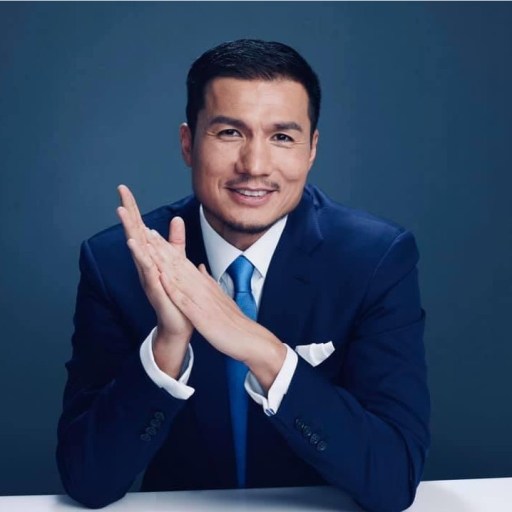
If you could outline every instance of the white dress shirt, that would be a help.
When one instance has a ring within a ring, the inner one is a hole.
[[[241,251],[224,240],[210,225],[207,221],[201,205],[200,210],[200,222],[203,240],[212,276],[229,296],[234,297],[234,288],[232,280],[226,271],[233,261],[243,254],[255,267],[251,281],[252,293],[258,309],[265,280],[270,263],[287,221],[287,216],[277,222],[252,245],[245,251]],[[195,389],[187,385],[193,364],[194,358],[192,347],[189,345],[180,376],[177,380],[162,372],[156,364],[153,355],[152,344],[156,328],[154,328],[140,347],[140,355],[142,364],[149,377],[160,387],[164,389],[176,398],[187,399],[194,393]],[[297,354],[286,344],[287,355],[280,371],[266,395],[260,384],[252,373],[248,372],[245,382],[245,389],[254,401],[262,406],[265,414],[272,415],[276,413],[288,388],[296,368],[298,360]]]

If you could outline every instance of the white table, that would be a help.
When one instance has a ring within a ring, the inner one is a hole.
[[[164,492],[154,493],[131,493],[121,500],[103,509],[109,512],[235,512],[289,512],[294,511],[329,512],[354,512],[363,510],[339,490],[328,487],[304,487],[302,488],[287,488],[232,490]],[[422,482],[419,487],[416,500],[408,512],[512,512],[512,478],[487,479],[438,481]],[[83,509],[66,496],[12,496],[0,497],[0,512],[76,512]]]

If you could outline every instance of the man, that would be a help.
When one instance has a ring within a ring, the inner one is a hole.
[[[145,471],[142,490],[157,490],[333,484],[350,493],[362,506],[375,511],[403,510],[413,501],[429,442],[429,404],[422,338],[424,319],[417,286],[417,251],[412,235],[402,228],[334,203],[305,181],[317,153],[320,88],[316,74],[298,53],[284,44],[242,39],[210,49],[193,64],[188,76],[187,123],[179,128],[184,161],[191,168],[194,196],[141,217],[129,188],[119,186],[122,205],[117,211],[122,223],[91,238],[82,245],[72,358],[67,365],[69,375],[59,427],[58,464],[68,494],[89,507],[101,507],[123,496],[139,473]]]

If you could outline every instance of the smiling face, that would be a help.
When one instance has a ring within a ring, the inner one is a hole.
[[[227,241],[242,250],[247,248],[278,220],[295,208],[301,197],[307,176],[315,157],[318,138],[317,130],[311,137],[308,110],[308,96],[304,87],[297,82],[285,79],[271,80],[244,80],[233,78],[216,78],[207,85],[205,92],[205,106],[198,114],[196,130],[193,140],[188,126],[184,123],[180,128],[181,146],[185,162],[192,170],[192,180],[194,192],[203,206],[206,218],[212,227]]]

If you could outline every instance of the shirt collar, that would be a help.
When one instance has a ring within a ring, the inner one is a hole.
[[[200,204],[200,222],[204,245],[213,278],[218,281],[235,259],[242,254],[251,262],[262,277],[265,278],[273,255],[286,224],[288,215],[279,220],[270,228],[253,244],[246,251],[242,251],[232,245],[220,236],[211,226],[204,215],[203,206]]]

